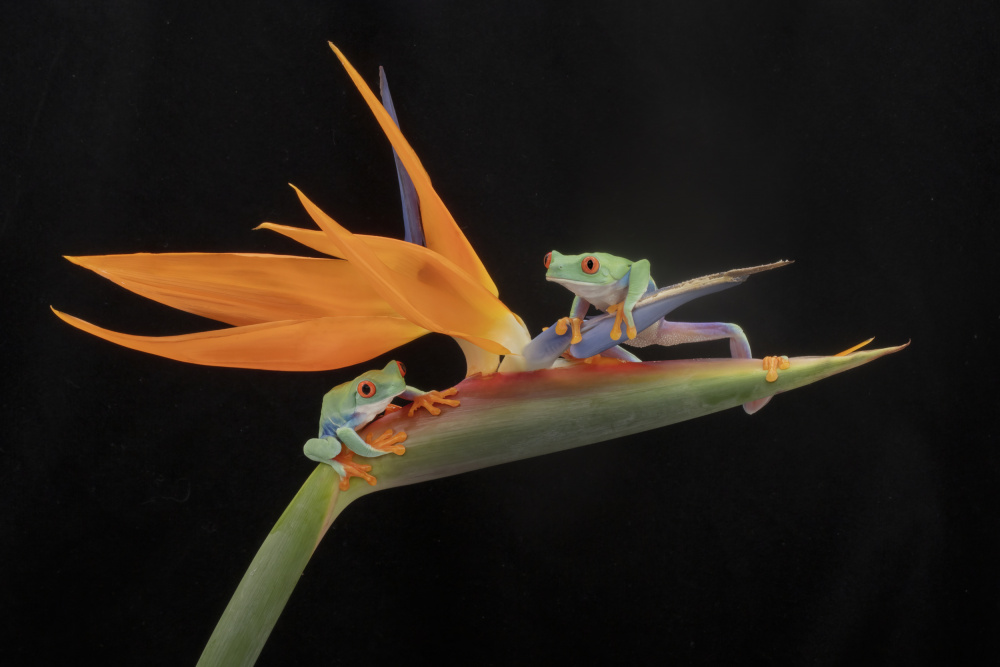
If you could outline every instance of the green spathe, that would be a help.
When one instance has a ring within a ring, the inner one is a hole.
[[[438,417],[422,411],[412,418],[402,409],[368,425],[376,435],[388,428],[407,432],[406,454],[367,459],[378,482],[374,487],[353,479],[349,491],[339,493],[337,476],[328,465],[320,463],[286,509],[256,555],[208,642],[198,665],[253,665],[313,551],[337,515],[353,500],[371,492],[590,444],[683,421],[740,405],[745,402],[788,391],[903,349],[905,345],[837,356],[793,357],[774,383],[766,382],[761,359],[709,359],[602,365],[581,364],[568,368],[470,377],[458,385],[460,408],[445,408]]]
[[[377,434],[388,428],[407,432],[406,454],[368,460],[379,484],[362,492],[403,485],[598,442],[664,426],[741,405],[749,401],[788,391],[855,367],[906,347],[900,346],[836,356],[790,358],[790,366],[772,383],[766,382],[760,359],[705,359],[601,365],[580,364],[573,367],[468,378],[457,386],[460,408],[445,408],[438,417],[422,412],[411,418],[403,411],[391,414],[368,426]]]

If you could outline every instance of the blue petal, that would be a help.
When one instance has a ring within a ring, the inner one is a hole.
[[[404,223],[404,241],[426,246],[422,225],[419,201],[416,191],[411,179],[400,160],[395,150],[393,150],[402,202]],[[380,84],[380,93],[384,107],[398,128],[399,124],[394,107],[383,68],[379,66]]]
[[[571,330],[561,336],[556,333],[555,325],[551,326],[529,342],[522,351],[526,364],[526,370],[534,370],[547,368],[569,348],[571,337]]]

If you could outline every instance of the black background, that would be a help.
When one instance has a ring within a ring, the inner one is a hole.
[[[569,294],[542,280],[544,252],[599,250],[650,261],[659,284],[787,257],[797,263],[678,310],[676,318],[741,323],[758,355],[834,353],[874,334],[878,346],[914,341],[901,353],[779,398],[753,418],[736,409],[638,436],[375,495],[348,509],[320,545],[261,657],[261,665],[440,661],[446,654],[473,665],[661,658],[676,662],[967,664],[998,652],[996,373],[997,332],[998,26],[992,3],[901,4],[874,2],[745,3],[297,2],[4,3],[2,113],[3,443],[0,447],[0,602],[4,663],[193,664],[261,540],[312,468],[299,449],[313,432],[322,393],[360,371],[288,374],[189,366],[113,346],[58,322],[48,304],[112,329],[154,335],[206,330],[217,325],[138,298],[61,259],[61,255],[180,251],[302,252],[292,241],[250,229],[265,220],[310,225],[287,183],[292,181],[351,231],[401,236],[399,202],[389,145],[325,42],[332,39],[374,85],[384,64],[405,133],[501,289],[501,298],[536,331],[568,307]],[[446,387],[462,377],[462,357],[451,340],[431,335],[397,351],[417,387]],[[722,356],[723,342],[653,352],[653,356]]]

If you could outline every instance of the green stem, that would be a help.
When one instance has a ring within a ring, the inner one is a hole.
[[[339,492],[337,474],[328,465],[318,465],[280,517],[258,551],[219,621],[198,662],[198,666],[235,665],[248,666],[254,664],[312,554],[332,522],[349,503],[369,490],[366,485],[354,484],[349,492]]]

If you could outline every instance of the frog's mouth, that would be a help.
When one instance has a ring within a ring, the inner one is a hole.
[[[575,280],[558,278],[551,278],[547,277],[545,280],[556,283],[565,287],[575,294],[583,291],[587,292],[595,290],[607,290],[607,285]]]

